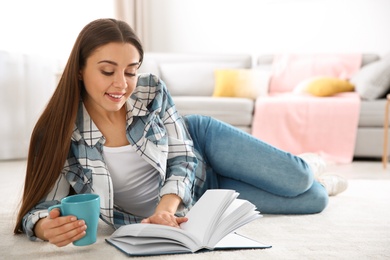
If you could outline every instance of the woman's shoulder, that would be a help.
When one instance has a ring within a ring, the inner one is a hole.
[[[132,94],[130,102],[135,103],[132,105],[136,108],[141,102],[145,108],[146,107],[150,110],[154,111],[155,110],[160,110],[162,106],[172,106],[173,103],[166,86],[164,82],[157,76],[153,74],[148,73],[144,74],[139,74],[136,88],[135,89]]]
[[[148,96],[148,99],[154,98],[161,95],[161,99],[164,96],[168,96],[169,94],[168,90],[165,83],[157,76],[153,74],[149,73],[145,73],[143,74],[139,74],[138,77],[137,84],[132,96],[144,99]]]
[[[141,87],[160,88],[165,88],[165,85],[158,76],[155,75],[150,73],[143,73],[138,75],[137,87]]]

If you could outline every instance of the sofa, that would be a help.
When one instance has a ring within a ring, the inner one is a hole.
[[[261,97],[267,96],[271,73],[271,65],[274,59],[274,55],[262,55],[257,57],[247,54],[211,54],[145,53],[145,57],[139,72],[148,72],[156,74],[162,78],[170,91],[181,115],[194,114],[200,114],[214,117],[232,125],[248,133],[252,133],[255,108],[256,102],[261,102]],[[16,103],[7,99],[8,95],[2,95],[2,119],[3,123],[0,129],[0,135],[4,141],[0,151],[0,160],[18,159],[27,157],[29,137],[35,122],[50,96],[56,84],[56,77],[62,65],[58,60],[37,55],[30,55],[0,51],[0,80],[5,93],[18,92],[26,94]],[[354,153],[355,158],[378,158],[382,157],[383,141],[383,125],[386,101],[384,97],[389,90],[390,83],[389,62],[390,58],[366,53],[363,57],[362,67],[355,80],[356,90],[361,97],[360,111]],[[219,85],[229,85],[229,81],[235,92],[226,94],[217,91]],[[256,88],[254,92],[248,93],[242,91],[246,85]],[[231,77],[226,77],[227,73],[236,73]]]
[[[166,84],[174,100],[176,106],[181,115],[198,114],[210,116],[230,124],[249,133],[251,130],[251,126],[253,117],[254,99],[225,97],[215,98],[213,95],[215,84],[215,70],[222,69],[251,69],[253,65],[253,59],[251,55],[218,55],[196,54],[179,54],[157,53],[145,53],[144,59],[139,73],[152,73],[160,77]]]
[[[378,158],[382,156],[383,148],[383,126],[385,111],[386,100],[384,98],[388,92],[390,87],[390,56],[382,58],[375,54],[362,54],[361,68],[354,74],[350,80],[355,86],[355,92],[359,93],[360,101],[360,110],[359,114],[355,145],[353,154],[355,158]],[[264,69],[270,69],[275,55],[264,55],[257,58],[256,65]]]
[[[150,72],[159,76],[166,84],[173,98],[178,110],[182,115],[193,114],[207,115],[221,120],[245,131],[251,133],[256,100],[267,94],[269,84],[271,77],[274,55],[261,55],[255,58],[251,55],[229,54],[231,55],[214,54],[210,55],[206,54],[150,53],[145,53],[144,60],[139,72]],[[355,146],[353,154],[354,158],[381,158],[383,149],[383,123],[386,103],[385,96],[389,89],[390,83],[381,82],[388,86],[380,91],[375,90],[376,96],[371,95],[372,91],[363,89],[372,81],[372,77],[378,74],[374,74],[376,63],[382,62],[382,58],[374,54],[362,54],[361,68],[351,80],[355,79],[356,89],[361,98]],[[257,82],[258,88],[256,92],[259,97],[240,95],[236,96],[215,94],[219,79],[216,71],[225,71],[254,71],[264,79]]]

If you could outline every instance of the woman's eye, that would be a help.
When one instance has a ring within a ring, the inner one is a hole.
[[[129,77],[133,77],[137,75],[134,73],[125,73],[125,75]]]
[[[114,75],[114,72],[109,71],[101,70],[101,73],[106,76],[110,76]],[[127,77],[135,77],[136,75],[136,73],[130,72],[126,72],[123,74]]]
[[[114,74],[113,72],[103,71],[100,72],[104,75],[109,76],[110,76]]]

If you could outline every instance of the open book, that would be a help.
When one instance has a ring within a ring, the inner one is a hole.
[[[193,253],[202,250],[229,249],[260,248],[267,248],[271,247],[232,232],[240,227],[256,219],[262,217],[253,204],[245,200],[237,199],[238,193],[233,190],[219,190],[207,190],[205,193],[191,209],[186,216],[188,221],[181,224],[179,228],[153,224],[134,224],[122,226],[111,235],[106,241],[120,250],[129,255],[153,255],[183,253]]]

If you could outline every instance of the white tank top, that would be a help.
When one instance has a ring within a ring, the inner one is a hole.
[[[154,212],[158,202],[159,182],[159,172],[136,153],[134,149],[131,145],[120,147],[103,147],[103,155],[112,179],[114,191],[114,203],[129,213],[142,217],[150,217]]]

